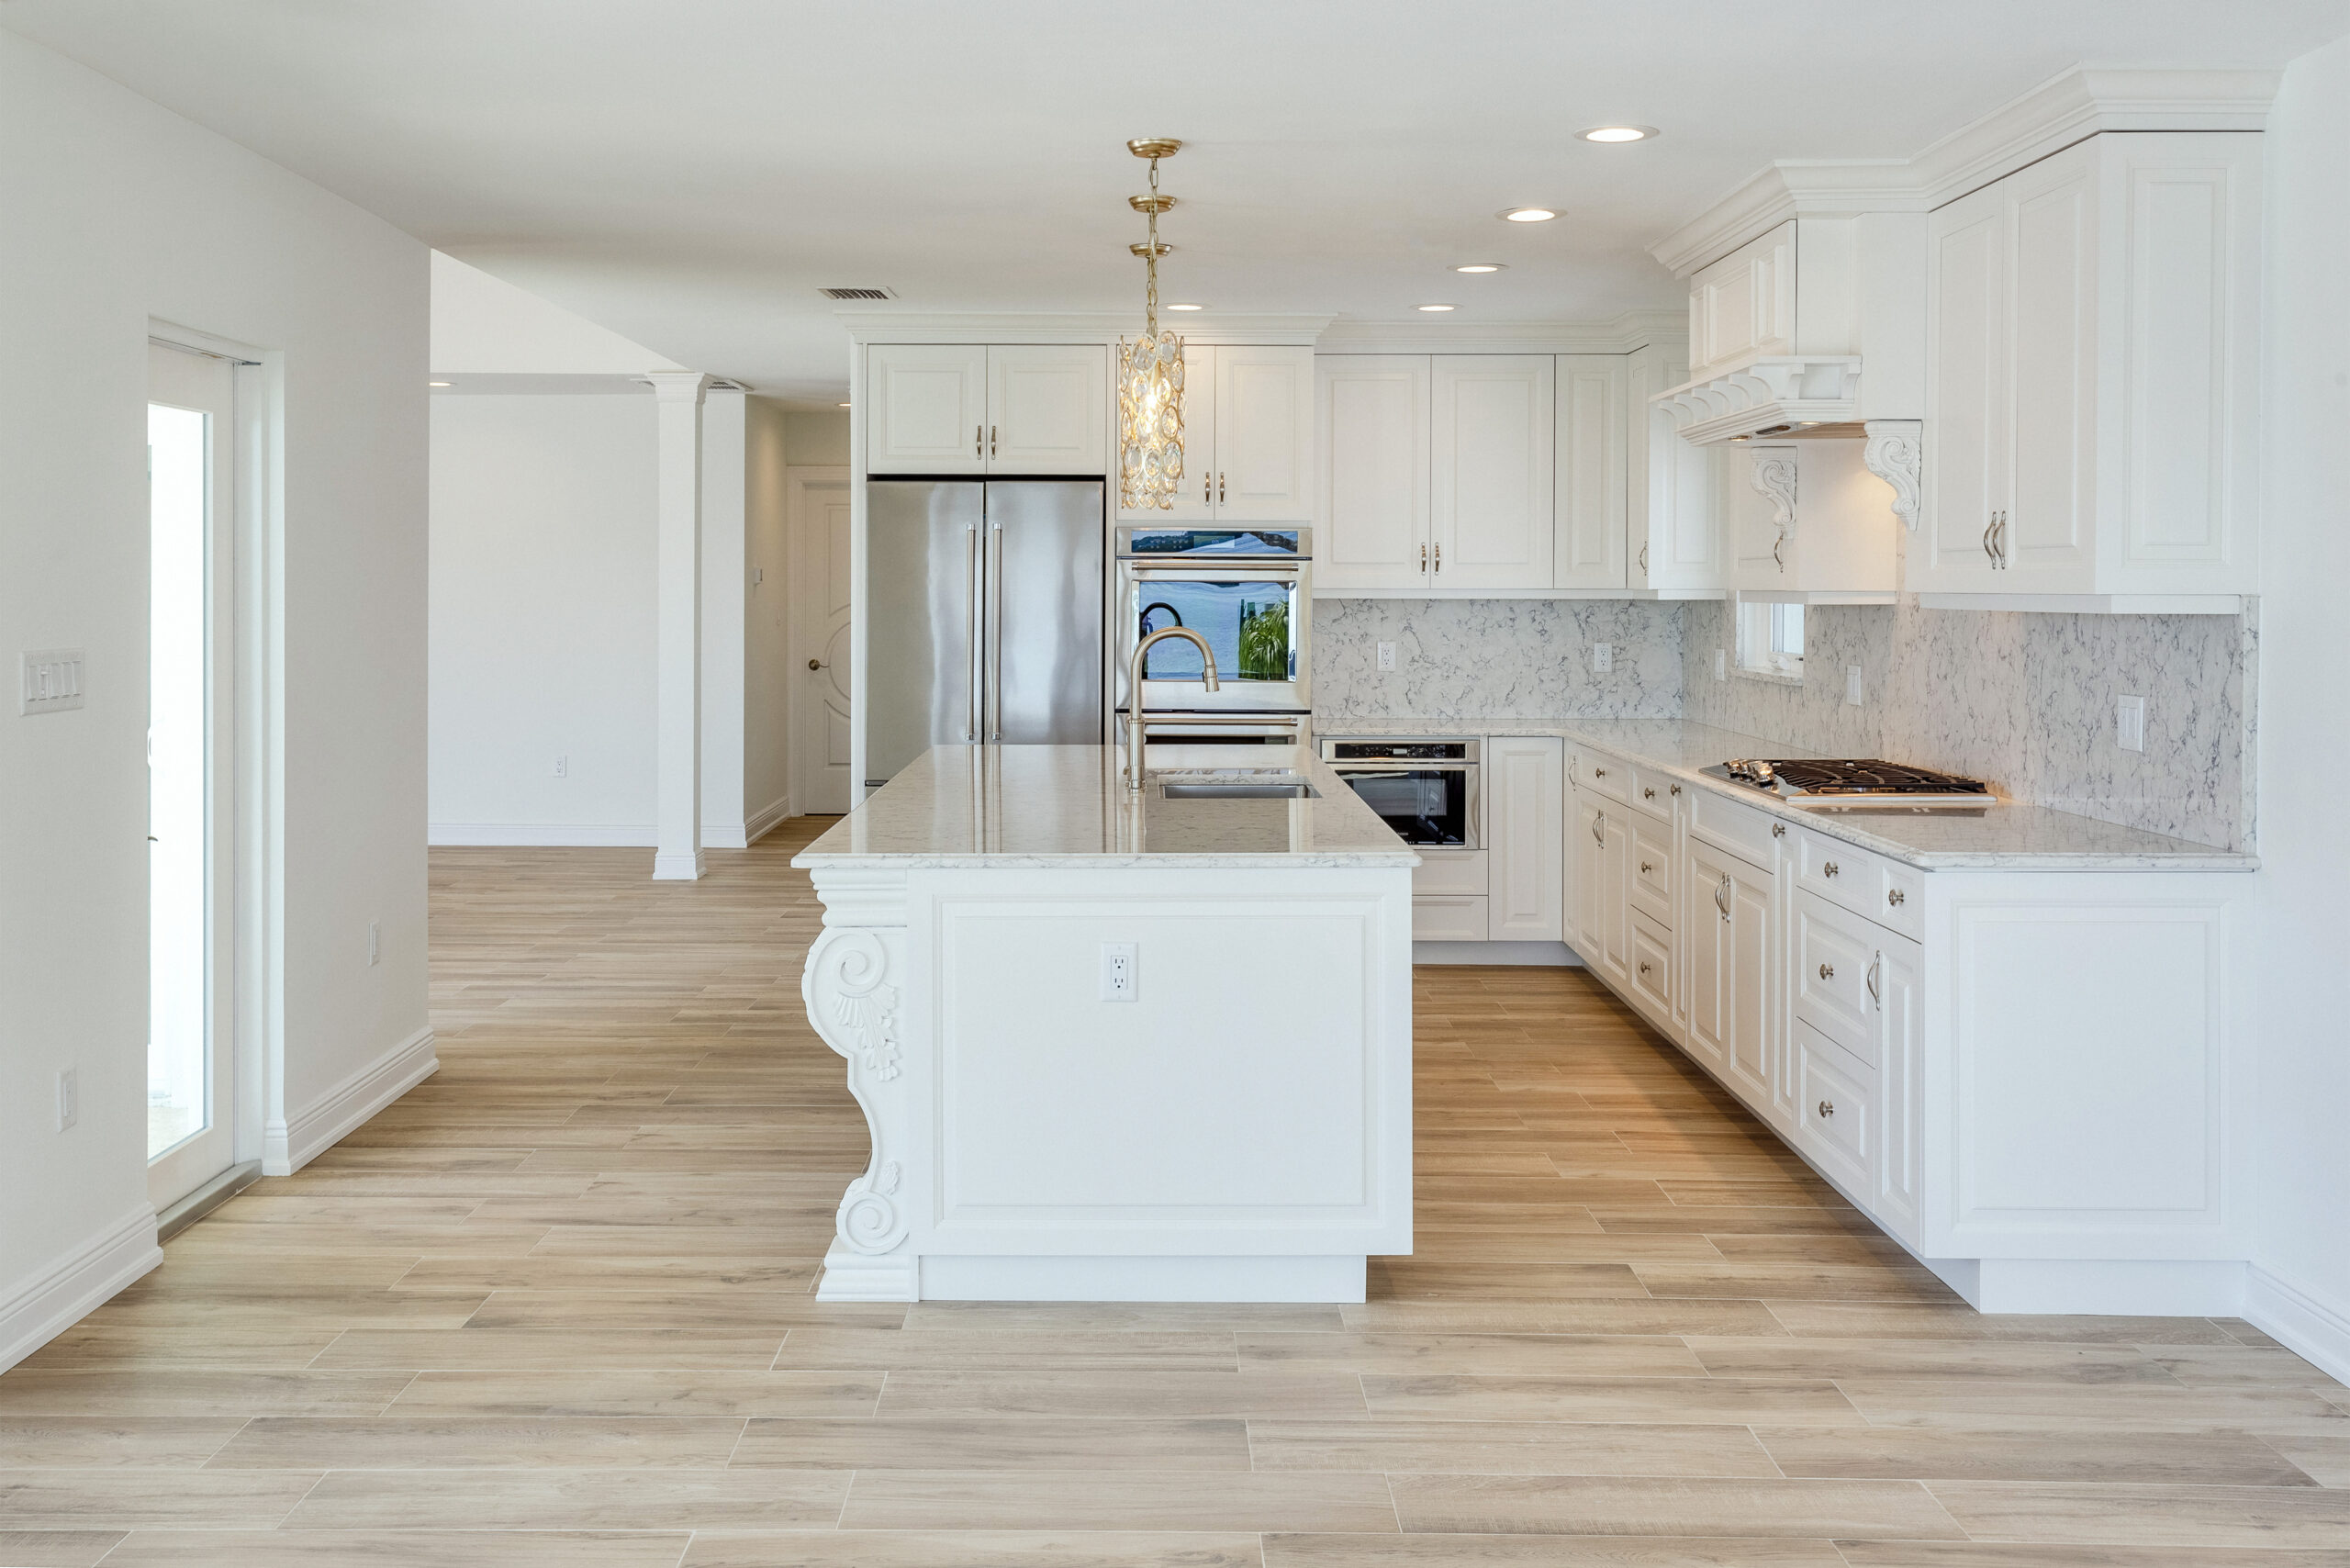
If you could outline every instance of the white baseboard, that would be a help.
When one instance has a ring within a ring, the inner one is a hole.
[[[919,1298],[925,1301],[1303,1303],[1362,1303],[1366,1294],[1366,1259],[1362,1256],[984,1256],[925,1255],[918,1260]]]
[[[2336,1380],[2350,1383],[2350,1313],[2325,1303],[2255,1264],[2248,1266],[2243,1316]]]
[[[745,847],[750,843],[754,843],[778,826],[792,815],[790,797],[787,795],[751,815],[745,824]]]
[[[307,1110],[292,1114],[283,1126],[271,1126],[264,1133],[263,1173],[267,1176],[290,1175],[438,1070],[434,1035],[429,1026],[420,1030],[372,1064],[343,1081]]]
[[[428,825],[428,845],[438,846],[560,847],[655,847],[658,840],[654,824],[431,823]]]
[[[911,1302],[918,1300],[917,1259],[901,1246],[897,1251],[878,1256],[855,1252],[835,1239],[828,1249],[815,1295],[822,1301]]]
[[[697,879],[705,874],[706,866],[701,850],[698,849],[688,853],[655,852],[651,879]]]
[[[745,824],[741,823],[719,823],[705,822],[700,829],[702,848],[740,850],[747,847],[749,841]]]
[[[1426,965],[1455,965],[1581,967],[1581,959],[1564,943],[1528,941],[1414,941],[1412,962]]]
[[[87,1244],[0,1300],[0,1372],[14,1366],[163,1260],[156,1238],[156,1214],[151,1204],[142,1203]]]
[[[2233,1316],[2244,1308],[2245,1265],[2239,1260],[2142,1260],[1923,1259],[1925,1264],[1981,1314],[2066,1315],[2150,1316]]]

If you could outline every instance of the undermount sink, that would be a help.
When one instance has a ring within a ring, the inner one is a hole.
[[[1158,794],[1168,800],[1265,800],[1319,799],[1318,793],[1301,773],[1282,771],[1228,776],[1161,777],[1158,781]]]

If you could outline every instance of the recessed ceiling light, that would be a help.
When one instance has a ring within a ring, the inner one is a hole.
[[[1456,308],[1450,304],[1422,304],[1416,308],[1423,312],[1448,312]]]
[[[1552,219],[1559,216],[1557,210],[1536,207],[1507,208],[1497,215],[1507,221],[1524,223],[1540,222]]]
[[[1204,308],[1203,305],[1196,303],[1175,303],[1166,307],[1169,310],[1188,311],[1197,311]]]
[[[840,408],[846,409],[853,407],[850,402],[844,401],[836,405]]]
[[[1457,273],[1465,274],[1488,274],[1505,270],[1505,264],[1492,263],[1476,263],[1457,265],[1453,270]]]
[[[429,381],[428,386],[431,387],[450,387],[453,384],[446,381]]]
[[[1633,125],[1617,125],[1590,128],[1578,133],[1581,139],[1597,143],[1619,143],[1638,141],[1653,138],[1659,134],[1655,128]]]

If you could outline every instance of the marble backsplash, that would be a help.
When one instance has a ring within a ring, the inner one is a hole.
[[[1735,648],[1729,606],[1704,601],[1685,606],[1684,717],[1824,752],[1882,756],[1984,778],[2004,792],[2057,809],[2230,848],[2252,849],[2255,838],[2252,720],[2256,676],[2257,616],[2121,616],[1931,610],[1907,596],[1897,607],[1813,607],[1807,615],[1806,679],[1800,686],[1740,676],[1714,678],[1715,651]],[[2115,744],[2115,700],[2126,693],[2146,698],[2144,752],[2125,752]],[[1846,668],[1861,667],[1863,703],[1844,702]]]
[[[1683,606],[1669,603],[1627,600],[1320,599],[1314,601],[1312,677],[1315,710],[1323,727],[1347,716],[1446,719],[1543,719],[1558,717],[1679,718],[1683,701]],[[1603,642],[1611,647],[1611,669],[1603,675],[1592,669],[1591,647]],[[1395,644],[1395,669],[1378,669],[1377,647],[1382,641]]]

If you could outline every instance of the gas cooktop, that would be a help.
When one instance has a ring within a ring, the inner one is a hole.
[[[1979,780],[1878,759],[1736,759],[1699,770],[1707,774],[1775,795],[1794,805],[1827,809],[1981,810],[1997,802],[1997,797]]]

